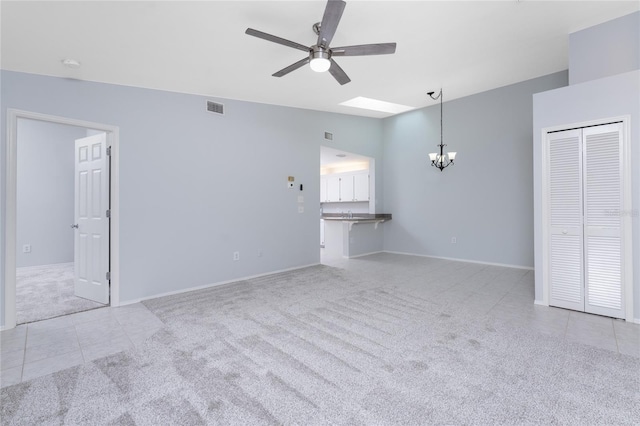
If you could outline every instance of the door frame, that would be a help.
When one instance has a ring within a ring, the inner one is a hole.
[[[623,253],[622,260],[622,283],[623,289],[622,294],[625,311],[625,321],[634,322],[633,297],[632,214],[632,190],[630,124],[630,115],[620,116],[575,123],[566,124],[542,128],[542,183],[541,187],[542,203],[542,263],[543,305],[549,306],[550,292],[549,237],[547,231],[550,225],[549,208],[549,187],[550,189],[548,162],[549,150],[547,133],[579,128],[603,125],[615,122],[622,122],[622,160],[621,164],[622,170],[622,208],[621,233]]]
[[[119,225],[119,130],[117,126],[15,109],[7,109],[7,140],[5,185],[6,205],[4,220],[5,233],[4,250],[4,323],[3,330],[16,327],[16,249],[17,181],[17,119],[26,119],[85,128],[105,132],[107,136],[107,146],[111,146],[110,199],[110,208],[111,212],[110,225],[110,300],[110,306],[120,306],[120,290]]]

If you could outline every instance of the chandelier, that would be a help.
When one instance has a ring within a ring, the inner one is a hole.
[[[434,92],[428,92],[428,95],[434,100],[440,99],[440,113],[441,117],[440,124],[440,140],[439,149],[440,153],[429,153],[429,157],[431,161],[431,165],[437,167],[441,172],[447,167],[454,164],[454,160],[456,156],[456,152],[448,152],[445,155],[443,151],[444,146],[447,146],[443,142],[443,93],[441,88],[439,95],[434,97]]]

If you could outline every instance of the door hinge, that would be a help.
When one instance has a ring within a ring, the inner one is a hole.
[[[106,272],[106,280],[109,281],[111,280],[111,276],[110,272]]]
[[[108,147],[107,147],[106,151],[106,155],[109,156],[111,156],[111,146],[110,146]]]
[[[111,217],[110,209],[106,210],[106,217],[109,218]]]

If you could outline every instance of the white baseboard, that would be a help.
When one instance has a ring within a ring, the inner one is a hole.
[[[248,276],[235,278],[230,280],[223,281],[187,288],[153,295],[141,298],[124,301],[121,301],[118,306],[124,306],[142,302],[142,301],[185,293],[220,286],[231,283],[253,279],[276,274],[286,272],[307,268],[308,267],[320,265],[320,263],[314,263],[295,267],[272,271],[264,273]]]
[[[380,253],[382,253],[385,251],[376,251],[374,252],[370,252],[362,254],[346,257],[344,257],[350,259],[357,258],[367,256]]]
[[[549,306],[548,304],[543,302],[544,301],[534,300],[534,304],[536,305],[545,306]]]
[[[518,269],[529,270],[533,271],[535,267],[527,266],[517,265],[497,263],[481,261],[465,259],[446,257],[437,256],[405,252],[391,251],[385,250],[384,253],[406,255],[431,258],[445,260],[456,261],[460,262],[480,264]]]

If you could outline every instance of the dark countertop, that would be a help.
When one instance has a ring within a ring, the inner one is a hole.
[[[337,221],[385,221],[393,219],[391,214],[385,214],[353,213],[353,217],[349,218],[346,213],[322,213],[321,219]]]

